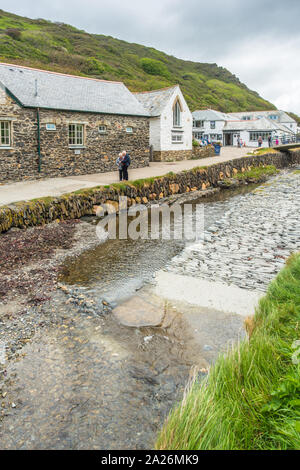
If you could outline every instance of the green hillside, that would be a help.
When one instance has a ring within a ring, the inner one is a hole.
[[[109,36],[89,34],[72,26],[60,23],[55,23],[41,19],[35,20],[29,19],[0,10],[0,61],[13,63],[61,72],[105,79],[122,81],[133,91],[142,91],[162,88],[179,83],[191,110],[210,107],[225,112],[253,110],[276,109],[273,105],[261,98],[257,93],[250,90],[225,68],[219,67],[215,64],[199,63],[181,60],[152,48],[119,40]]]

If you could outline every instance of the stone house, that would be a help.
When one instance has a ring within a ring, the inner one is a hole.
[[[171,161],[188,159],[192,157],[192,124],[193,122],[192,115],[181,91],[179,85],[168,88],[148,92],[134,93],[137,98],[150,115],[150,143],[153,153],[153,161]]]
[[[101,172],[116,170],[115,164],[118,153],[126,149],[131,155],[132,167],[141,167],[149,165],[149,113],[123,83],[106,81],[67,75],[8,64],[0,64],[0,181],[19,180],[29,178],[63,176]]]

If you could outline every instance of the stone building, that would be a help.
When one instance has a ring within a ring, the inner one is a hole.
[[[28,178],[62,176],[110,171],[117,169],[115,164],[118,153],[126,149],[131,155],[132,167],[141,167],[149,165],[149,113],[123,83],[79,77],[6,64],[0,64],[0,181],[21,180]]]
[[[153,161],[171,161],[188,159],[192,157],[192,130],[193,118],[179,86],[177,85],[165,89],[139,93],[135,93],[135,95],[143,106],[150,113],[150,144],[153,150]]]

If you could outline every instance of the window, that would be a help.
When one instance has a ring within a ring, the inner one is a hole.
[[[176,127],[180,127],[181,125],[181,110],[179,101],[177,100],[174,107],[173,112],[173,126]]]
[[[11,143],[11,122],[9,121],[0,121],[0,147],[10,147]]]
[[[72,146],[83,146],[84,144],[84,125],[82,124],[70,124],[69,127],[69,145]]]
[[[246,121],[247,121],[251,120],[251,116],[243,116],[243,118],[242,119]]]
[[[183,141],[183,134],[179,132],[175,133],[177,132],[172,132],[172,143],[182,143]]]
[[[126,127],[126,133],[133,133],[133,128],[131,127]]]
[[[272,120],[277,120],[278,118],[278,116],[276,115],[271,115],[268,117]]]
[[[49,131],[55,131],[56,129],[56,125],[52,123],[47,123],[46,126],[46,130]]]
[[[210,121],[210,127],[211,129],[215,129],[216,127],[216,122],[214,121]]]
[[[195,123],[194,127],[199,128],[204,128],[204,121],[202,120],[197,120],[199,121],[195,121]]]
[[[255,132],[250,132],[250,141],[253,141],[257,142],[260,136],[262,137],[263,141],[267,141],[269,136],[272,136],[272,133],[270,132],[261,132],[263,133]]]
[[[202,140],[203,134],[202,132],[194,132],[194,138],[197,140]]]
[[[100,125],[98,129],[100,134],[106,133],[107,129],[105,125]]]

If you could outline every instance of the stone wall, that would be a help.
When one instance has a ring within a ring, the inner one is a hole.
[[[153,151],[153,161],[158,162],[162,161],[167,162],[178,161],[211,157],[215,155],[213,147],[209,146],[203,148],[199,146],[200,147],[194,147],[193,150],[181,150],[159,151]]]
[[[191,170],[175,174],[170,174],[160,177],[147,179],[143,181],[138,181],[134,184],[117,184],[106,187],[101,187],[85,190],[56,198],[44,198],[30,202],[23,202],[0,208],[0,233],[8,230],[13,227],[24,228],[28,226],[40,225],[57,220],[71,219],[94,214],[95,207],[111,201],[116,207],[120,195],[128,196],[128,205],[139,203],[147,203],[151,201],[160,200],[173,194],[186,193],[219,186],[220,181],[233,176],[238,172],[244,172],[254,167],[272,165],[280,169],[295,164],[300,164],[300,150],[289,153],[275,153],[259,156],[248,156],[222,163],[217,163],[208,167],[197,167]]]
[[[37,110],[22,108],[7,95],[0,101],[0,118],[11,120],[12,132],[12,147],[8,149],[0,149],[0,182],[14,181],[44,177],[66,176],[71,175],[104,172],[116,170],[115,162],[120,151],[126,150],[130,152],[132,160],[132,169],[149,165],[149,118],[111,115],[104,115],[88,113],[65,112],[46,110],[40,110],[41,162],[41,173],[38,172]],[[68,127],[70,123],[84,123],[85,142],[84,147],[77,151],[69,148],[68,133]],[[57,130],[51,131],[46,130],[46,123],[55,124]],[[107,127],[104,134],[98,133],[101,125]],[[126,127],[133,127],[133,134],[126,133]]]

